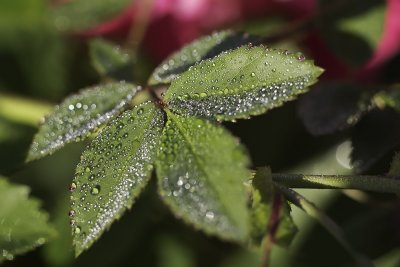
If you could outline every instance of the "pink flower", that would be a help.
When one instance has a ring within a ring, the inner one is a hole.
[[[400,52],[400,0],[387,0],[387,10],[385,18],[385,22],[384,31],[379,43],[371,59],[367,62],[358,75],[359,79],[367,79],[368,81],[373,80],[377,78],[376,76],[382,66],[395,55]]]

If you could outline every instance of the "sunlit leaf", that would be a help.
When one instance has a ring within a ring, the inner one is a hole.
[[[168,120],[162,136],[162,144],[159,150],[156,165],[157,174],[159,181],[160,193],[163,199],[177,216],[189,223],[209,234],[215,235],[227,240],[243,241],[248,237],[249,229],[249,217],[246,205],[246,195],[244,183],[249,176],[246,166],[250,162],[241,147],[233,137],[221,127],[215,125],[205,120],[178,116],[169,112]]]
[[[66,98],[61,104],[56,107],[52,113],[48,115],[40,126],[39,131],[34,138],[27,159],[29,161],[51,154],[68,143],[79,141],[85,138],[99,127],[120,113],[129,105],[132,98],[141,87],[121,82],[122,83],[112,83],[85,89],[78,94]]]
[[[259,44],[261,38],[245,33],[227,30],[227,31],[216,32],[210,35],[200,38],[185,46],[164,60],[155,70],[150,78],[149,83],[150,85],[163,84],[169,83],[180,74],[187,70],[190,67],[203,60],[214,57],[224,51],[237,48],[243,45],[252,44]]]
[[[112,43],[102,39],[95,39],[89,43],[90,47],[90,53],[92,64],[98,73],[102,76],[112,78],[116,80],[132,80],[133,74],[133,60],[128,53],[118,46]]]
[[[273,183],[270,169],[266,167],[263,167],[258,169],[252,181],[252,204],[251,208],[252,230],[252,238],[255,243],[259,245],[264,238],[270,239],[273,244],[277,244],[283,246],[288,246],[291,242],[297,232],[297,229],[290,215],[290,208],[285,200],[280,193],[275,190]]]
[[[291,54],[281,50],[269,49],[263,46],[257,47],[242,47],[232,51],[223,53],[212,59],[203,61],[194,66],[174,80],[165,95],[165,100],[170,109],[178,113],[204,117],[216,118],[220,120],[231,120],[239,118],[245,118],[263,113],[268,110],[282,105],[286,101],[292,100],[298,95],[307,91],[307,87],[315,83],[318,76],[322,73],[322,69],[314,65],[312,61],[306,60],[302,54]]]
[[[370,96],[371,95],[367,88],[362,86],[342,83],[334,83],[315,88],[305,95],[300,100],[300,106],[299,113],[303,121],[309,132],[316,135],[330,134],[331,133],[348,128],[358,122],[361,117],[371,106]]]
[[[359,252],[350,244],[345,235],[342,229],[329,217],[321,210],[316,207],[313,203],[309,201],[298,193],[297,192],[279,184],[275,184],[280,191],[286,196],[289,201],[298,207],[310,216],[317,220],[343,247],[354,259],[358,266],[363,267],[372,267],[373,265],[371,261],[364,255]]]
[[[13,259],[15,255],[21,254],[31,250],[43,244],[55,234],[54,230],[48,223],[48,215],[44,211],[40,210],[40,203],[37,199],[28,197],[29,191],[27,186],[13,185],[0,176],[0,262]]]
[[[59,30],[68,31],[80,31],[85,30],[111,18],[120,12],[125,8],[132,3],[132,0],[93,0],[89,1],[83,0],[73,0],[69,1],[65,1],[61,4],[54,5],[53,10],[54,23]]]
[[[127,111],[111,122],[94,140],[82,156],[76,170],[76,176],[71,185],[72,197],[70,217],[73,228],[74,243],[76,255],[78,255],[84,250],[90,247],[115,220],[121,217],[125,210],[131,207],[135,199],[140,193],[150,178],[156,149],[164,121],[164,116],[161,110],[155,107],[153,103],[148,102],[136,107],[132,110]]]

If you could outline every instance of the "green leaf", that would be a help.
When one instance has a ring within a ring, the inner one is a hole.
[[[307,91],[307,87],[315,83],[318,76],[322,73],[322,69],[315,66],[310,60],[304,60],[304,56],[300,54],[290,54],[284,51],[267,48],[263,46],[257,47],[242,47],[232,51],[223,53],[212,59],[203,61],[194,66],[174,80],[165,95],[165,100],[170,109],[178,113],[211,118],[215,118],[219,120],[231,120],[239,118],[247,118],[251,115],[258,115],[270,109],[280,106],[285,102],[293,99],[298,95]]]
[[[40,210],[40,202],[34,198],[29,198],[29,188],[25,186],[15,185],[9,183],[4,178],[0,176],[0,262],[13,259],[15,255],[22,254],[35,248],[43,244],[55,234],[54,230],[48,223],[48,215],[44,211]]]
[[[101,76],[108,77],[112,78],[116,80],[132,80],[133,76],[133,60],[130,55],[119,46],[105,40],[101,39],[94,39],[89,43],[90,49],[90,55],[92,64],[96,70]]]
[[[351,131],[351,145],[352,143],[351,160],[353,169],[360,173],[365,172],[376,164],[378,160],[392,152],[400,145],[400,113],[390,108],[384,109],[375,109],[371,111],[360,120]]]
[[[279,184],[280,183],[275,183],[275,186],[286,196],[289,201],[298,207],[310,216],[317,220],[343,247],[353,258],[357,264],[361,267],[372,267],[373,265],[371,261],[367,257],[356,250],[348,241],[342,229],[329,217],[321,210],[317,208],[314,204],[299,194],[297,192]]]
[[[211,58],[216,56],[222,52],[242,46],[250,43],[255,44],[259,44],[261,39],[259,37],[245,33],[228,30],[224,31],[216,32],[210,35],[200,38],[185,46],[164,60],[155,70],[151,76],[149,82],[150,85],[165,84],[169,83],[179,75],[185,71],[190,67],[203,60]]]
[[[75,32],[85,30],[109,19],[116,15],[131,4],[133,0],[93,0],[89,1],[83,0],[74,0],[70,1],[67,1],[62,4],[54,5],[53,10],[54,23],[59,30],[68,31],[73,31]]]
[[[110,123],[93,141],[81,157],[81,161],[77,166],[75,178],[71,185],[72,197],[71,205],[72,209],[70,213],[73,227],[73,239],[76,255],[87,249],[100,237],[104,230],[109,228],[113,221],[120,218],[125,211],[132,206],[134,200],[140,193],[150,178],[157,146],[164,122],[164,114],[150,101],[125,112]]]
[[[368,87],[346,83],[329,83],[331,84],[324,85],[314,88],[310,92],[300,99],[300,105],[299,114],[309,132],[315,135],[321,135],[328,134],[351,127],[357,123],[363,115],[371,109],[371,93]]]
[[[250,161],[236,140],[226,131],[222,128],[202,119],[183,117],[173,114],[167,110],[168,120],[163,132],[162,141],[156,163],[160,194],[167,205],[171,208],[175,215],[205,232],[227,240],[242,241],[247,239],[249,231],[249,216],[246,206],[246,193],[244,183],[250,174],[246,168]]]
[[[252,230],[252,238],[254,243],[259,244],[265,238],[270,239],[275,244],[286,247],[290,244],[297,232],[297,228],[294,223],[290,215],[290,207],[280,193],[276,191],[273,185],[272,177],[270,169],[267,167],[262,167],[257,169],[255,176],[252,181],[252,204],[251,208]]]
[[[85,89],[78,94],[68,97],[50,113],[40,126],[38,133],[35,136],[26,160],[29,161],[43,157],[52,153],[69,143],[80,141],[88,136],[108,121],[123,111],[129,105],[131,100],[140,87],[122,82],[120,83],[112,83]]]

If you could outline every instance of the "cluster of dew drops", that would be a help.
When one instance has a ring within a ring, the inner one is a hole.
[[[248,88],[252,90],[243,89],[242,82],[246,75],[242,74],[238,77],[240,84],[238,88],[227,88],[221,90],[213,84],[208,92],[197,92],[190,94],[177,95],[173,92],[171,100],[167,104],[181,114],[186,114],[194,116],[209,117],[219,116],[220,115],[226,119],[231,119],[233,122],[235,117],[239,117],[248,118],[251,113],[255,115],[264,112],[266,108],[271,108],[279,105],[283,102],[292,98],[295,94],[300,93],[311,77],[307,75],[296,79],[289,77],[289,81],[285,81],[278,84],[271,84],[269,85],[265,82],[260,85],[260,89],[256,89],[256,84]],[[303,61],[307,58],[301,53],[296,53],[295,58],[299,61]],[[236,84],[238,80],[235,76],[232,80],[227,80],[232,84]],[[256,72],[252,72],[248,75],[253,79],[257,76]],[[286,55],[292,55],[287,51],[281,52]],[[218,79],[210,81],[217,85]],[[199,80],[200,85],[204,84],[204,80]],[[293,63],[292,59],[288,59],[289,64]],[[265,62],[266,66],[270,65],[270,62]],[[271,71],[276,72],[276,68],[272,68]],[[215,68],[215,62],[210,65]],[[272,58],[273,55],[266,54]],[[290,73],[290,68],[286,70]]]

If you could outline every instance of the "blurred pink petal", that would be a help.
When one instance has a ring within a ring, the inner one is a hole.
[[[386,61],[394,55],[399,52],[400,48],[400,0],[387,0],[387,12],[385,18],[385,25],[383,35],[376,50],[373,56],[367,65],[370,68],[380,65]]]

